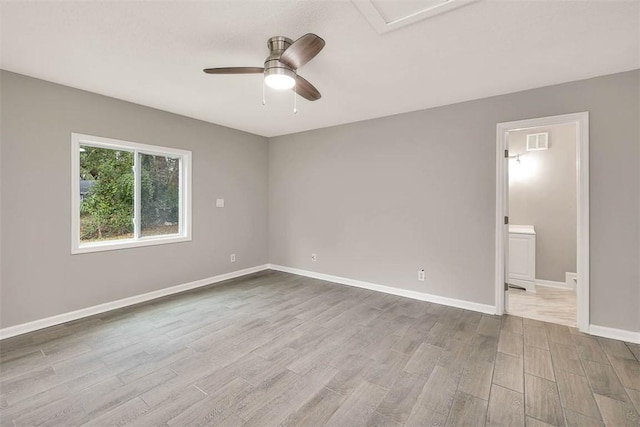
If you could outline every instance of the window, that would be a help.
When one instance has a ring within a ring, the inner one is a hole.
[[[191,152],[188,151],[78,134],[72,134],[72,254],[178,242],[191,240]]]

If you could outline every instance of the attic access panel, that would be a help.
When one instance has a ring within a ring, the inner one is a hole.
[[[352,0],[354,4],[375,29],[381,34],[401,28],[406,26],[469,4],[478,0],[411,0],[405,1],[371,0]]]

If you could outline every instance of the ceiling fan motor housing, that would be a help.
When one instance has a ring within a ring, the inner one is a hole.
[[[276,36],[270,38],[267,43],[270,53],[269,57],[264,61],[264,73],[265,77],[272,75],[285,75],[295,79],[296,75],[296,70],[288,66],[280,61],[280,55],[294,42],[290,39],[282,36]]]

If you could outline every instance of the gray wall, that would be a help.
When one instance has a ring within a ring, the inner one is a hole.
[[[494,304],[495,163],[496,123],[583,111],[590,111],[591,324],[640,332],[639,208],[640,204],[640,127],[640,70],[628,72],[362,122],[269,139],[269,205],[270,259],[272,263],[487,304]],[[418,268],[425,268],[427,281],[417,282]],[[311,252],[319,254],[317,263],[310,260]]]
[[[536,279],[565,282],[565,272],[576,272],[577,237],[577,189],[576,166],[576,125],[571,124],[552,127],[509,132],[508,146],[511,155],[521,154],[520,163],[512,158],[509,163],[509,215],[511,224],[534,225],[536,232]],[[548,132],[549,136],[549,150],[526,152],[526,134]]]
[[[0,75],[1,103],[1,233],[1,289],[0,324],[2,328],[232,271],[268,263],[267,228],[267,168],[268,144],[265,138],[102,96],[2,71]],[[71,255],[70,149],[72,132],[94,135],[191,150],[193,154],[193,240],[189,242],[76,255]],[[215,208],[215,197],[225,197],[226,208]],[[229,253],[237,253],[237,263],[229,263]]]
[[[590,111],[591,165],[591,321],[597,325],[640,331],[640,126],[640,70],[390,117],[269,139],[257,136],[6,72],[0,72],[1,150],[1,264],[1,328],[268,262],[487,304],[494,303],[495,125],[500,122],[581,111]],[[193,150],[194,237],[192,242],[71,256],[70,251],[70,132],[76,132]],[[426,268],[427,282],[417,282],[417,268]],[[225,197],[227,208],[215,209],[215,197]],[[238,262],[232,265],[227,260],[231,252],[238,254]],[[319,255],[316,264],[310,261],[312,251]]]

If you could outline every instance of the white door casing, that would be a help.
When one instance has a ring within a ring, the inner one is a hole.
[[[505,311],[507,295],[504,289],[508,263],[507,257],[508,247],[507,239],[508,229],[504,222],[504,218],[508,213],[508,158],[505,158],[505,151],[508,147],[508,132],[518,130],[571,123],[576,125],[577,210],[577,322],[579,330],[586,333],[589,329],[589,112],[584,112],[499,123],[497,124],[496,149],[496,227],[495,246],[496,250],[495,259],[495,294],[496,314],[502,315]]]

